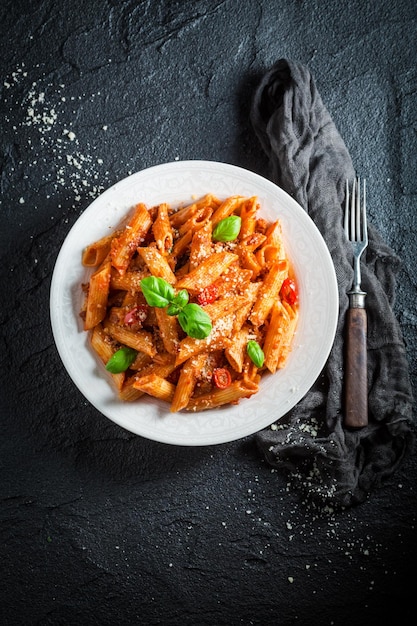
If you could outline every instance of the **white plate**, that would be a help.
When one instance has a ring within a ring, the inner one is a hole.
[[[116,184],[101,195],[86,209],[71,229],[58,256],[51,284],[50,309],[52,328],[57,348],[64,365],[72,379],[87,400],[103,414],[125,429],[149,439],[172,444],[192,446],[224,443],[247,436],[269,425],[285,414],[309,391],[325,364],[334,340],[338,314],[338,292],[334,267],[327,247],[320,233],[308,215],[288,194],[271,182],[253,173],[232,165],[205,161],[184,161],[159,165],[134,174]],[[258,394],[249,399],[244,399],[237,405],[190,414],[183,412],[173,415],[165,403],[146,397],[135,403],[124,403],[118,400],[104,368],[90,348],[79,314],[83,299],[81,284],[88,281],[90,272],[81,266],[81,258],[84,247],[114,229],[134,204],[141,201],[150,206],[165,201],[173,205],[188,202],[209,192],[221,198],[233,195],[258,196],[263,216],[271,220],[279,218],[282,223],[287,253],[293,264],[300,292],[299,323],[292,351],[285,369],[263,378]]]

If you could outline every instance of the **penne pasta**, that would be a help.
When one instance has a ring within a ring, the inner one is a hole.
[[[106,364],[115,352],[114,348],[109,340],[108,336],[104,331],[100,323],[98,324],[91,333],[91,345],[103,363]],[[125,378],[125,373],[119,373],[117,374],[110,374],[115,385],[118,390],[122,388]]]
[[[189,262],[189,271],[195,269],[202,261],[210,256],[212,252],[212,223],[209,219],[200,229],[195,232],[191,240]]]
[[[265,338],[263,349],[265,357],[265,365],[271,373],[275,373],[278,367],[279,360],[284,344],[284,339],[288,332],[290,324],[290,318],[288,313],[280,301],[277,301],[273,307],[269,326]]]
[[[210,219],[213,211],[210,207],[204,207],[199,209],[183,224],[179,227],[178,231],[181,236],[190,231],[193,234],[203,227],[208,223],[210,223]]]
[[[285,248],[283,239],[281,222],[278,220],[267,228],[265,235],[266,235],[266,239],[265,246],[272,246],[279,249],[279,259],[284,260],[286,256]]]
[[[187,360],[181,370],[172,401],[171,406],[171,412],[176,412],[185,408],[189,401],[193,392],[201,371],[203,369],[208,358],[208,353],[204,352]]]
[[[277,299],[283,282],[288,275],[288,265],[287,261],[279,261],[272,266],[260,288],[254,305],[249,318],[252,323],[256,326],[260,326],[264,323],[272,308],[273,304]]]
[[[174,212],[170,216],[170,222],[173,228],[178,228],[193,216],[198,210],[202,208],[207,207],[211,208],[212,210],[217,209],[221,202],[211,194],[207,194],[197,201],[191,204],[184,207],[180,208]]]
[[[86,247],[83,253],[82,258],[82,265],[86,267],[95,267],[103,263],[110,253],[112,240],[118,235],[112,234],[102,238],[94,243]]]
[[[144,394],[144,392],[134,387],[133,384],[135,381],[135,377],[131,376],[123,385],[118,394],[119,399],[125,402],[134,402],[140,399]]]
[[[155,309],[156,318],[159,329],[160,335],[166,351],[170,354],[175,355],[177,354],[179,342],[179,330],[180,330],[178,322],[175,316],[168,316],[166,309]]]
[[[246,348],[251,332],[250,327],[246,326],[236,332],[233,336],[230,346],[225,349],[225,356],[235,372],[242,373],[246,355]]]
[[[174,229],[178,229],[185,223],[193,217],[200,207],[198,207],[196,203],[190,205],[179,209],[175,212],[170,215],[170,224]]]
[[[244,380],[238,380],[233,382],[226,389],[217,389],[191,399],[190,400],[186,408],[189,411],[200,411],[215,408],[229,404],[235,404],[241,399],[246,397],[247,398],[258,392],[258,385],[254,383],[249,385]]]
[[[173,398],[175,390],[175,385],[164,378],[155,374],[151,374],[136,379],[132,387],[147,394],[170,403]]]
[[[155,239],[156,244],[160,253],[165,256],[172,250],[173,242],[173,234],[168,212],[168,206],[165,202],[158,206],[158,214],[153,224],[152,229]]]
[[[290,321],[286,332],[282,339],[282,347],[278,363],[278,368],[280,369],[284,367],[290,353],[293,340],[297,324],[298,318],[298,312],[295,308],[290,306],[284,302],[283,305],[287,312],[289,316]]]
[[[214,227],[223,219],[228,217],[237,211],[238,213],[241,206],[244,202],[245,198],[241,196],[233,196],[223,201],[213,214],[212,221]]]
[[[175,259],[179,257],[185,253],[192,239],[193,234],[190,230],[176,240],[172,250],[171,258],[175,260]]]
[[[166,259],[159,251],[157,248],[149,247],[140,247],[137,251],[141,258],[143,259],[152,275],[162,278],[171,284],[175,284],[177,279]]]
[[[234,262],[239,258],[234,254],[227,251],[214,253],[202,261],[196,268],[192,270],[178,281],[177,288],[190,290],[192,292],[196,292],[200,291],[212,283]]]
[[[140,291],[140,283],[143,278],[149,274],[145,271],[135,270],[127,270],[122,276],[118,271],[111,267],[110,287],[113,291],[117,290],[128,291]]]
[[[232,331],[234,333],[238,332],[242,327],[244,323],[248,320],[249,314],[256,299],[258,291],[260,287],[260,283],[250,283],[250,284],[246,292],[246,298],[243,304],[237,308],[235,314],[235,318]]]
[[[280,249],[273,245],[269,244],[261,247],[255,254],[256,261],[261,269],[261,270],[270,267],[274,264],[281,260]]]
[[[177,209],[163,202],[148,209],[144,203],[137,204],[126,226],[86,247],[80,260],[84,266],[97,268],[90,277],[81,314],[85,330],[91,333],[91,347],[106,368],[120,400],[127,402],[141,402],[146,395],[169,404],[171,412],[207,410],[240,402],[258,393],[262,375],[267,371],[276,375],[286,364],[294,341],[298,320],[298,305],[295,279],[285,248],[280,221],[269,223],[258,215],[258,197],[232,196],[223,199],[208,194]],[[233,215],[241,219],[228,220],[213,232],[215,226]]]
[[[228,297],[245,294],[246,296],[247,293],[255,283],[251,282],[252,272],[237,265],[231,265],[215,283],[219,297]]]
[[[106,321],[104,327],[107,333],[114,339],[120,343],[133,349],[144,353],[149,356],[154,357],[156,353],[156,349],[154,343],[152,334],[150,332],[143,330],[133,331],[123,326],[113,323],[110,321]]]
[[[111,273],[110,262],[106,262],[103,266],[98,269],[90,278],[86,306],[85,313],[84,330],[91,330],[105,318],[109,291]]]
[[[187,337],[180,342],[176,358],[176,365],[178,366],[182,364],[190,358],[198,355],[204,352],[210,351],[211,352],[224,349],[230,345],[232,341],[223,335],[217,336],[208,341],[205,339],[200,340],[189,337]]]
[[[136,371],[141,370],[151,362],[152,362],[151,359],[150,355],[140,352],[138,352],[135,359],[132,364],[131,363],[130,369]]]
[[[252,197],[245,201],[242,206],[240,214],[242,222],[239,237],[242,240],[251,235],[255,232],[256,226],[256,215],[258,206],[257,201],[257,197]]]
[[[271,266],[275,263],[281,260],[285,260],[286,256],[282,235],[282,229],[280,221],[276,221],[267,228],[265,235],[265,241],[256,252],[256,259],[262,268]]]
[[[136,378],[150,375],[155,374],[162,378],[166,378],[170,376],[175,369],[175,359],[171,354],[166,353],[164,354],[159,354],[158,357],[141,369]]]
[[[137,247],[144,241],[148,231],[151,228],[152,222],[149,212],[144,204],[140,203],[135,207],[134,215],[121,234],[113,239],[111,243],[111,261],[113,266],[122,274],[127,270],[130,261],[134,254]]]
[[[226,297],[220,298],[213,303],[206,306],[204,310],[207,312],[212,322],[215,322],[221,318],[223,319],[226,315],[231,313],[235,316],[237,309],[238,311],[240,307],[244,306],[247,301],[246,296],[234,296],[229,295]]]

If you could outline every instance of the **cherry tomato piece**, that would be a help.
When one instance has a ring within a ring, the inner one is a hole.
[[[231,383],[231,376],[229,371],[225,368],[215,368],[213,371],[213,381],[216,387],[220,389],[224,389],[228,387]]]
[[[202,290],[197,296],[197,302],[200,306],[204,306],[213,303],[218,297],[218,291],[217,286],[213,283]]]
[[[148,313],[148,309],[147,305],[138,305],[126,313],[124,319],[124,324],[128,326],[137,325],[142,325],[145,321]]]
[[[281,298],[287,302],[288,304],[293,305],[298,302],[298,289],[294,280],[290,278],[286,278],[283,283],[281,287],[280,294]]]

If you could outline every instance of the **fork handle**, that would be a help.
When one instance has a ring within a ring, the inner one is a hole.
[[[362,428],[368,424],[368,400],[367,377],[367,316],[365,308],[349,308],[347,312],[346,325],[346,359],[345,363],[346,367],[345,380],[345,416],[344,423],[346,427],[353,428]]]

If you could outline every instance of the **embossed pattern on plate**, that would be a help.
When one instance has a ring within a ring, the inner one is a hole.
[[[235,440],[252,434],[282,417],[306,394],[317,378],[327,359],[334,340],[338,315],[338,292],[334,267],[327,247],[319,231],[304,210],[287,194],[273,183],[254,173],[232,165],[208,161],[184,161],[159,165],[134,174],[112,186],[91,204],[72,227],[58,255],[51,284],[50,307],[51,321],[55,342],[62,361],[70,376],[86,399],[104,415],[125,429],[152,440],[178,445],[211,445]],[[134,204],[140,201],[150,206],[166,201],[174,205],[187,202],[210,192],[221,198],[233,195],[258,196],[263,216],[270,220],[279,218],[282,223],[286,248],[295,270],[300,294],[300,317],[293,348],[286,367],[274,375],[264,375],[258,394],[233,406],[196,413],[171,414],[168,405],[146,396],[137,403],[123,403],[118,400],[104,367],[91,350],[79,316],[82,300],[81,284],[87,281],[90,272],[81,266],[81,257],[84,247],[117,226]]]

